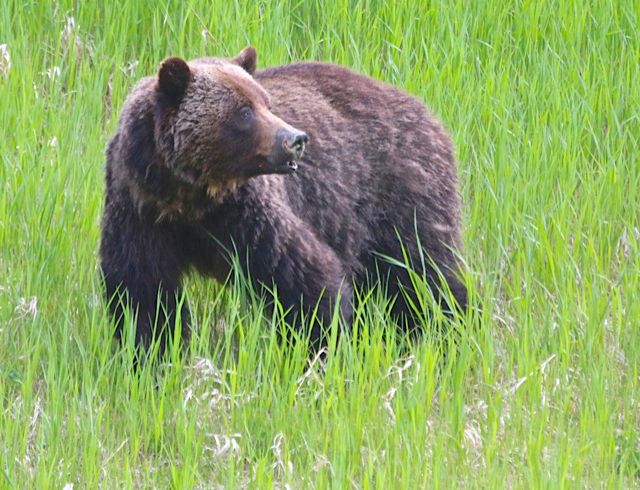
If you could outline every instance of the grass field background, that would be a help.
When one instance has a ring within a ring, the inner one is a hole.
[[[640,487],[640,30],[638,1],[380,2],[375,1],[293,2],[121,2],[118,6],[100,2],[44,2],[4,0],[0,16],[0,488],[121,488],[278,488],[567,487]],[[96,259],[103,199],[104,149],[128,90],[141,77],[153,73],[164,56],[233,55],[249,43],[258,49],[260,67],[304,59],[336,62],[397,85],[422,98],[450,130],[457,149],[464,207],[464,238],[472,292],[484,304],[479,326],[460,318],[455,327],[457,342],[444,342],[435,332],[414,343],[403,342],[386,326],[385,302],[375,294],[364,300],[356,321],[360,342],[348,338],[331,348],[326,366],[308,365],[303,342],[287,349],[278,342],[274,323],[262,318],[259,305],[247,306],[241,291],[193,278],[186,282],[196,328],[188,356],[174,352],[170,365],[131,371],[131,347],[115,343],[103,303]]]

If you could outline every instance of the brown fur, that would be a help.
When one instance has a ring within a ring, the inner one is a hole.
[[[335,65],[302,63],[255,71],[255,50],[249,48],[232,60],[205,58],[190,62],[186,68],[173,58],[164,63],[159,76],[143,79],[132,91],[123,108],[118,129],[107,150],[107,186],[101,246],[102,267],[109,297],[119,290],[126,302],[137,307],[139,341],[146,344],[153,336],[158,293],[163,306],[159,322],[175,320],[177,294],[182,274],[191,267],[222,281],[230,271],[224,248],[248,253],[248,273],[257,285],[278,286],[279,298],[295,315],[313,306],[320,297],[319,317],[329,318],[337,296],[342,295],[342,316],[350,318],[351,283],[363,284],[376,269],[389,279],[389,293],[398,294],[399,284],[410,285],[406,272],[379,260],[379,254],[401,258],[399,234],[414,265],[420,264],[416,232],[426,255],[437,264],[462,309],[466,306],[466,289],[457,277],[458,265],[454,252],[460,249],[459,201],[452,145],[448,135],[418,100],[402,91]],[[310,138],[297,172],[290,175],[269,175],[268,156],[282,158],[278,130],[306,132]],[[238,120],[240,107],[254,108],[250,132]],[[440,285],[436,272],[428,266],[425,275],[437,298]],[[406,303],[396,301],[396,313],[408,314]],[[119,318],[123,312],[116,301],[111,308]],[[316,326],[312,334],[316,340],[320,334]]]

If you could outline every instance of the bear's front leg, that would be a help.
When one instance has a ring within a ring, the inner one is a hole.
[[[259,215],[253,217],[259,220],[250,228],[262,230],[258,235],[247,236],[248,260],[248,275],[253,282],[262,286],[267,290],[275,286],[279,301],[287,312],[286,321],[295,328],[310,327],[310,341],[313,349],[317,349],[327,342],[322,329],[328,326],[332,319],[338,301],[339,311],[343,320],[349,324],[352,319],[352,284],[340,258],[330,246],[316,236],[307,224],[291,214],[279,209],[271,214],[282,219],[260,219]],[[316,321],[312,324],[307,323],[315,309]]]
[[[127,199],[116,200],[108,196],[104,213],[100,249],[101,267],[110,309],[117,323],[117,336],[122,337],[125,309],[129,308],[136,319],[135,339],[138,346],[148,348],[152,341],[160,340],[160,352],[164,351],[169,336],[174,332],[180,291],[180,277],[186,265],[177,238],[179,234],[168,225],[147,222],[140,218]],[[183,328],[182,337],[188,336],[189,309],[183,304],[180,311]]]

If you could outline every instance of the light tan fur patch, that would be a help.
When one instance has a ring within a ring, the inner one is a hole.
[[[248,179],[240,178],[236,178],[226,182],[218,183],[212,183],[207,186],[207,195],[212,199],[217,202],[221,201],[227,196],[232,193],[236,191],[239,186],[245,183]]]

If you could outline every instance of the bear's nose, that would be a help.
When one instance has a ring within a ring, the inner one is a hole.
[[[282,145],[286,153],[296,159],[301,157],[305,146],[309,140],[307,134],[301,131],[296,130],[292,131],[283,138]]]
[[[306,133],[300,131],[296,131],[296,132],[292,134],[285,138],[284,143],[286,148],[288,152],[296,158],[299,158],[304,150],[305,146],[309,139]]]
[[[308,141],[308,137],[306,133],[299,133],[295,138],[293,142],[293,147],[298,147],[302,146],[303,147]]]

